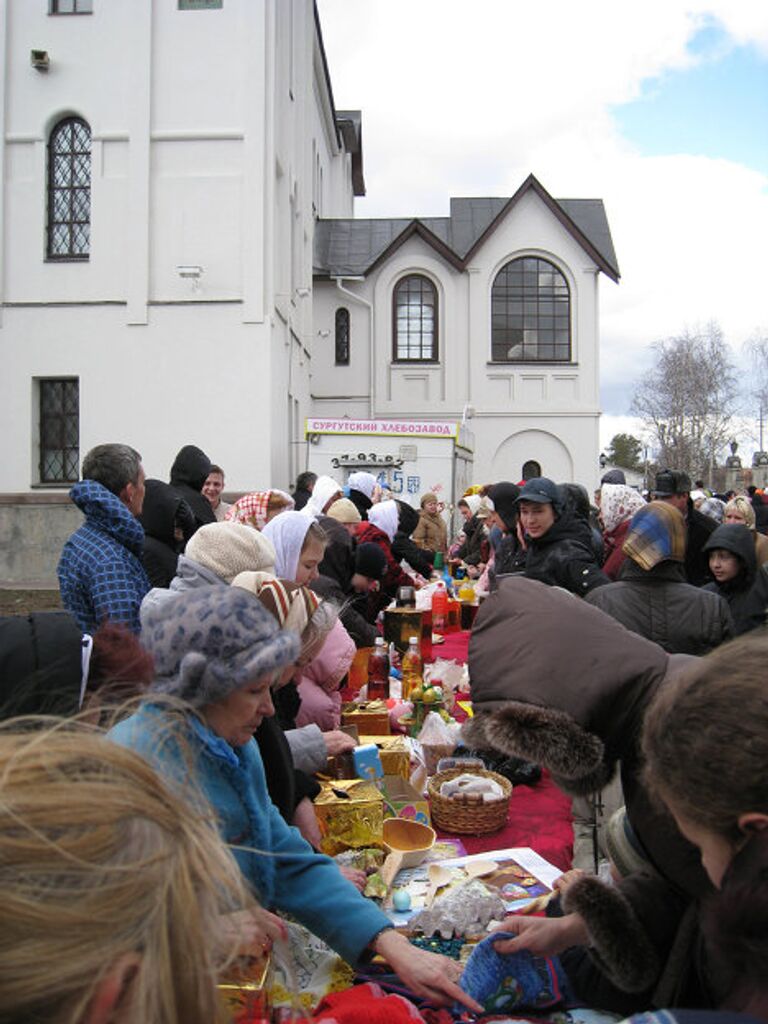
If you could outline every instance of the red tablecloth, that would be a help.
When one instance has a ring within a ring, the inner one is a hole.
[[[507,825],[497,832],[482,836],[459,836],[469,853],[480,853],[496,849],[529,846],[547,860],[565,871],[571,867],[573,852],[573,831],[570,799],[562,793],[545,771],[540,782],[533,787],[514,786]],[[446,635],[444,644],[434,647],[432,656],[466,663],[470,632],[461,631]]]

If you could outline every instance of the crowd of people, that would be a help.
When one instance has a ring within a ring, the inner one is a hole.
[[[542,477],[472,486],[457,503],[462,528],[452,537],[438,492],[424,493],[418,510],[391,495],[373,473],[353,472],[345,482],[303,472],[292,494],[273,487],[224,501],[225,472],[193,444],[180,449],[166,481],[145,478],[141,455],[126,445],[106,444],[89,451],[71,495],[85,521],[64,545],[58,569],[63,611],[1,620],[0,871],[10,894],[0,915],[3,950],[23,949],[0,967],[0,1018],[77,1021],[216,1019],[210,999],[215,974],[240,951],[267,948],[283,934],[279,912],[291,914],[352,964],[379,952],[414,995],[437,1004],[482,1010],[461,988],[457,962],[412,946],[362,893],[364,875],[319,854],[315,773],[355,743],[340,727],[340,689],[358,649],[372,646],[383,610],[404,586],[420,588],[442,560],[465,571],[484,600],[472,632],[468,658],[475,716],[465,728],[466,745],[525,759],[547,769],[564,791],[578,797],[599,791],[619,769],[624,802],[610,883],[578,873],[564,876],[546,917],[508,919],[497,950],[558,957],[581,1004],[625,1015],[660,1006],[726,1008],[768,1020],[767,930],[757,912],[766,898],[768,787],[763,781],[768,732],[762,688],[768,602],[768,509],[759,493],[709,497],[678,470],[661,470],[647,500],[612,470],[592,500],[583,486]],[[78,944],[67,945],[68,904],[89,895],[77,909]],[[31,962],[61,960],[46,983]],[[197,987],[185,990],[183,962],[194,966]],[[125,924],[106,939],[104,920]],[[748,915],[743,929],[733,904]]]

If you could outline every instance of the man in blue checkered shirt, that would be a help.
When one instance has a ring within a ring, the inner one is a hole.
[[[92,449],[85,457],[82,468],[83,479],[71,488],[70,497],[85,516],[85,522],[65,543],[57,570],[63,605],[74,616],[83,632],[93,633],[105,620],[122,624],[136,633],[140,632],[139,610],[141,602],[150,585],[141,561],[144,539],[143,528],[136,517],[142,512],[145,476],[139,453],[127,445],[105,444]]]

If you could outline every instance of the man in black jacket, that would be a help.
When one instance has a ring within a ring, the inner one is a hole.
[[[203,525],[216,522],[216,516],[209,500],[201,493],[211,469],[211,461],[203,451],[194,445],[186,445],[178,453],[171,468],[170,477],[170,485],[185,501],[194,514],[197,529]]]
[[[654,489],[654,498],[668,503],[679,510],[686,521],[687,537],[686,553],[684,567],[687,581],[694,586],[702,586],[711,579],[707,554],[702,550],[710,535],[718,525],[714,520],[696,510],[690,497],[691,484],[690,477],[683,471],[665,469],[657,474]]]

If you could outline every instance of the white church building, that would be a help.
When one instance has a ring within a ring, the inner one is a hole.
[[[521,478],[523,462],[535,460],[549,476],[594,484],[598,470],[598,280],[600,272],[617,281],[619,271],[601,201],[553,199],[533,176],[507,199],[452,199],[449,217],[402,220],[355,220],[354,197],[364,194],[361,114],[336,110],[317,12],[311,0],[5,0],[0,3],[0,141],[0,359],[0,426],[4,443],[0,469],[0,581],[49,581],[63,541],[79,520],[66,495],[87,449],[106,441],[124,441],[141,451],[148,476],[167,479],[173,456],[183,444],[195,443],[226,470],[228,492],[290,485],[308,461],[304,423],[308,416],[471,419],[477,481]]]

